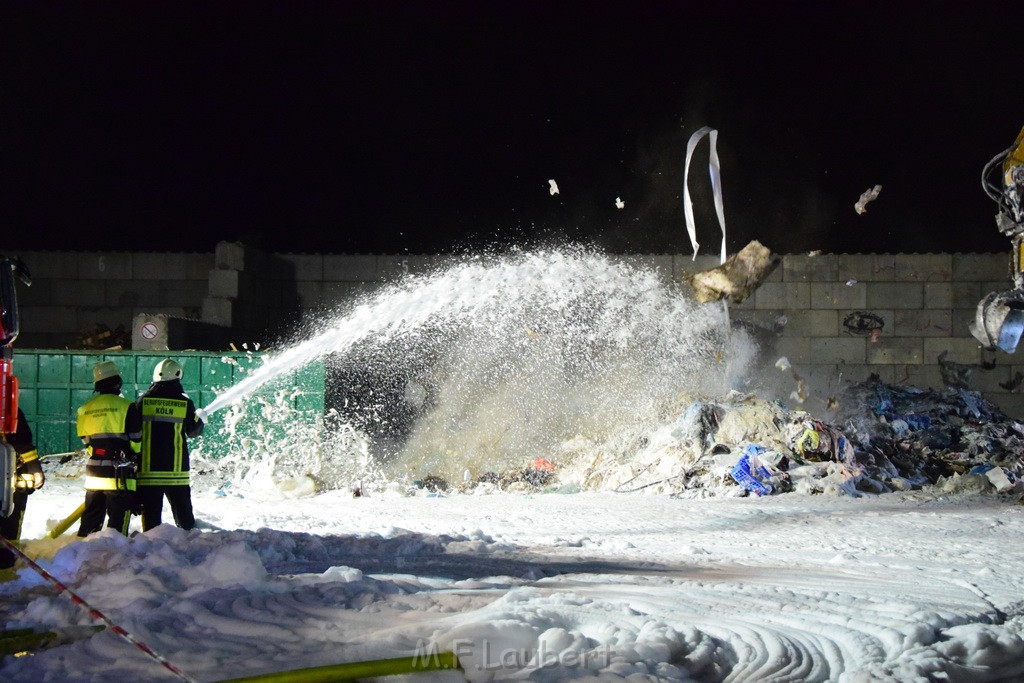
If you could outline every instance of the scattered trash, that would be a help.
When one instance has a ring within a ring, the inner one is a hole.
[[[804,379],[799,375],[794,372],[793,375],[797,383],[796,389],[790,394],[790,398],[797,402],[798,404],[802,404],[806,401],[808,394]]]
[[[873,334],[877,340],[885,326],[885,320],[880,316],[873,313],[862,311],[854,311],[847,315],[842,322],[847,334],[865,335],[871,338]]]
[[[999,386],[1009,392],[1016,390],[1024,381],[1024,373],[1017,371],[1012,379],[1004,383],[999,383]]]
[[[463,471],[463,480],[456,490],[467,492],[477,489],[508,491],[527,491],[539,489],[555,483],[556,464],[545,458],[539,456],[526,468],[507,471],[503,473],[487,472],[473,478],[469,470]],[[427,491],[427,497],[435,497],[452,489],[448,481],[438,476],[428,476],[413,482],[412,492],[419,490]]]
[[[126,329],[124,325],[118,325],[114,330],[103,324],[98,324],[87,330],[82,332],[77,340],[70,348],[92,350],[119,350],[131,347],[131,335]]]
[[[414,481],[412,486],[434,493],[440,493],[447,492],[450,488],[448,481],[440,477],[430,475],[420,480]]]
[[[555,195],[559,194],[559,189],[557,183],[553,178],[548,180],[549,185],[549,189],[550,195]]]
[[[727,259],[726,240],[726,231],[720,167],[720,162],[717,152],[717,141],[718,131],[705,125],[693,133],[688,141],[684,166],[683,191],[683,199],[684,217],[687,230],[693,249],[693,259],[697,256],[699,245],[696,238],[696,231],[692,200],[691,201],[688,183],[689,166],[696,146],[706,135],[709,139],[709,172],[716,214],[722,234],[720,254],[721,264],[725,263]]]
[[[533,470],[548,472],[554,472],[555,468],[554,464],[547,460],[543,458],[536,458],[531,466]]]
[[[766,450],[762,446],[751,444],[746,447],[742,456],[737,464],[731,469],[730,474],[737,483],[746,490],[759,496],[769,495],[773,492],[773,488],[769,482],[772,477],[772,472],[762,464],[758,456]]]
[[[713,444],[713,435],[718,429],[721,416],[721,410],[712,404],[696,401],[678,419],[671,435],[680,441],[699,446],[702,453]]]
[[[859,282],[855,279],[850,279],[846,282],[846,286],[851,286],[851,287],[857,284]]]
[[[558,453],[534,458],[526,467],[501,473],[486,472],[471,479],[465,472],[458,489],[466,493],[600,490],[698,497],[747,495],[762,496],[790,492],[857,496],[936,487],[942,490],[1013,495],[1024,493],[1024,425],[1010,418],[976,392],[949,386],[940,391],[888,385],[873,376],[828,398],[829,420],[817,419],[805,411],[788,409],[781,403],[734,391],[716,401],[682,395],[672,407],[667,407],[662,427],[652,431],[648,425],[622,436],[614,448],[579,437],[567,441]],[[444,479],[430,476],[416,483],[422,494],[452,489]],[[779,358],[780,369],[793,370],[783,358]]]
[[[965,389],[969,388],[970,381],[973,369],[968,365],[961,364],[947,360],[948,351],[945,350],[938,355],[937,360],[939,366],[941,378],[946,386]]]
[[[985,472],[986,476],[995,488],[997,492],[1002,493],[1009,491],[1013,488],[1013,484],[1004,470],[1000,467],[992,467]]]
[[[783,356],[778,359],[775,364],[777,368],[783,371],[790,370],[793,378],[796,383],[796,389],[790,394],[790,398],[800,404],[802,404],[806,401],[808,394],[806,384],[804,380],[792,367],[787,357]]]
[[[882,187],[881,185],[875,185],[874,187],[864,192],[854,206],[855,210],[858,214],[862,214],[866,212],[866,204],[876,199],[881,191]]]
[[[615,201],[615,207],[619,209],[623,209],[625,205],[624,201],[619,197],[617,197]]]
[[[704,303],[725,299],[735,304],[739,304],[751,295],[781,262],[781,258],[757,241],[752,241],[737,253],[731,256],[721,265],[700,273],[685,275],[684,279],[694,288],[698,303]]]

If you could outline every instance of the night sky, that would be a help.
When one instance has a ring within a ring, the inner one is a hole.
[[[1024,4],[991,2],[797,3],[393,1],[365,2],[201,2],[3,3],[0,25],[0,215],[5,253],[20,249],[209,251],[221,240],[237,240],[275,252],[443,253],[584,241],[612,252],[689,252],[681,201],[686,140],[702,125],[717,128],[730,252],[757,238],[778,253],[1006,251],[1010,243],[994,227],[995,206],[979,186],[983,166],[1014,141],[1024,122]],[[709,190],[705,140],[690,173],[702,253],[718,253],[719,234]],[[852,208],[862,192],[879,183],[883,190],[862,216]],[[561,194],[551,196],[547,179],[556,179]]]

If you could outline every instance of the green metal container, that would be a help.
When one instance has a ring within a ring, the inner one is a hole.
[[[76,409],[93,396],[92,368],[98,362],[109,360],[118,364],[124,383],[121,394],[133,401],[152,384],[153,368],[165,358],[172,358],[182,365],[182,385],[198,409],[210,404],[219,392],[232,386],[264,362],[267,354],[243,352],[155,351],[104,351],[16,349],[14,356],[14,371],[19,380],[19,403],[32,428],[39,455],[71,452],[83,446],[76,432]],[[325,364],[321,361],[316,361],[265,386],[244,401],[284,403],[290,420],[298,420],[310,425],[318,424],[324,409]],[[222,430],[226,410],[211,415],[204,434],[192,442],[192,450],[200,449],[207,455],[227,452],[230,447]],[[275,430],[253,422],[252,416],[260,411],[249,411],[245,423],[234,430],[233,435],[264,434]]]

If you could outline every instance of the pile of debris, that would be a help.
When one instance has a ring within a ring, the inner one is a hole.
[[[104,324],[97,324],[91,328],[80,333],[77,340],[68,348],[90,350],[118,350],[131,348],[131,335],[124,325],[118,325],[114,330]]]
[[[412,483],[409,493],[414,494],[419,490],[435,494],[444,494],[450,492],[468,493],[466,492],[483,493],[499,491],[510,492],[527,492],[546,488],[556,484],[555,464],[543,458],[536,458],[530,465],[501,472],[485,472],[474,477],[468,470],[464,473],[463,481],[455,487],[443,478],[431,475],[425,477]]]
[[[948,387],[940,391],[892,387],[873,378],[850,388],[845,405],[856,405],[859,411],[846,417],[846,430],[856,447],[858,458],[867,464],[882,463],[868,472],[881,474],[881,469],[895,469],[899,476],[916,486],[934,484],[950,488],[967,477],[985,477],[998,492],[1006,492],[1024,487],[1024,425],[1010,418],[976,392],[956,387]],[[871,478],[885,484],[884,476]]]
[[[952,387],[937,391],[887,385],[873,377],[848,389],[842,405],[855,407],[836,425],[820,421],[801,411],[775,415],[778,434],[763,434],[767,442],[729,443],[717,438],[711,454],[701,458],[704,478],[686,482],[683,489],[704,486],[727,466],[729,475],[745,492],[760,495],[796,490],[806,493],[882,493],[938,486],[950,491],[968,488],[1006,493],[1024,491],[1024,425],[1010,418],[976,392]],[[722,408],[737,410],[743,407],[734,405]]]
[[[694,401],[678,406],[669,422],[660,428],[622,435],[617,443],[593,444],[578,438],[559,459],[554,486],[576,485],[583,490],[640,491],[687,497],[765,495],[788,492],[858,495],[939,486],[948,491],[969,490],[1024,493],[1024,426],[1007,416],[977,393],[956,387],[936,391],[886,385],[874,377],[849,388],[841,405],[855,407],[833,424],[821,421],[802,411],[789,411],[780,403],[734,392],[718,402]]]

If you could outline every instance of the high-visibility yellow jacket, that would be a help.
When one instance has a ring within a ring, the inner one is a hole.
[[[90,457],[86,464],[85,489],[90,490],[136,490],[136,472],[141,436],[141,418],[137,407],[132,402],[118,394],[100,393],[81,406],[77,412],[77,433],[87,446]]]
[[[190,465],[187,438],[199,436],[203,432],[204,423],[196,418],[194,402],[183,391],[180,380],[174,379],[155,383],[137,399],[136,404],[140,410],[142,418],[142,446],[138,486],[184,486],[190,483]]]

